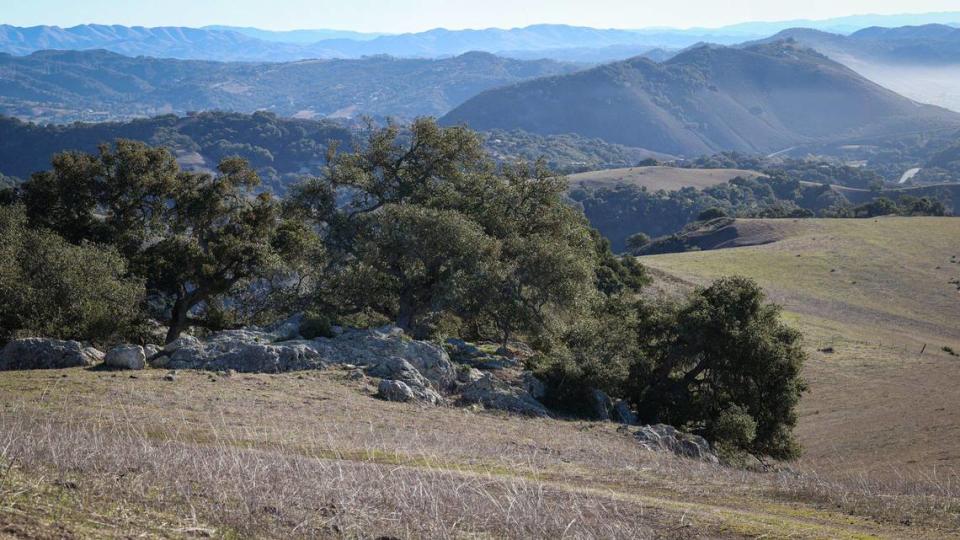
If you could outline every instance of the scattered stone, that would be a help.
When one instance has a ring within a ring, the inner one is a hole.
[[[682,432],[671,426],[663,424],[641,426],[634,434],[635,438],[646,448],[656,451],[669,451],[681,456],[693,458],[712,463],[720,463],[707,440],[699,436]]]
[[[164,380],[167,381],[173,381],[175,380],[178,373],[176,370],[174,370],[169,372],[164,376]]]
[[[92,365],[96,358],[92,352],[88,351],[77,341],[67,341],[39,338],[27,338],[12,341],[6,345],[0,353],[0,370],[57,369]]]
[[[140,370],[145,367],[146,359],[145,351],[143,347],[136,345],[122,345],[113,348],[107,353],[104,361],[107,366],[123,369]]]
[[[349,380],[360,381],[365,380],[367,377],[363,370],[354,368],[348,372],[347,377]]]
[[[154,344],[148,344],[144,346],[144,351],[146,356],[148,360],[157,355],[162,351],[162,348]]]

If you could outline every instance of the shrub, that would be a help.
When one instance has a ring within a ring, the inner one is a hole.
[[[697,221],[707,221],[728,216],[727,212],[721,208],[717,207],[712,207],[702,211],[697,217]]]
[[[334,337],[331,321],[329,317],[312,312],[306,312],[300,326],[300,335],[306,339],[314,339],[320,337],[330,338]]]
[[[132,332],[139,317],[143,295],[143,281],[126,277],[126,265],[124,259],[112,249],[88,243],[74,246],[50,231],[29,229],[21,206],[0,208],[0,238],[4,239],[0,252],[0,341],[27,335],[104,342],[121,338]]]
[[[756,437],[757,423],[744,408],[737,405],[732,405],[721,413],[710,428],[711,439],[718,445],[728,446],[734,448],[748,448]]]

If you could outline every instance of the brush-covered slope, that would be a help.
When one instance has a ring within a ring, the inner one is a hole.
[[[508,59],[485,53],[469,53],[457,57],[434,60],[393,58],[382,56],[353,60],[317,60],[282,63],[231,63],[162,59],[142,57],[133,58],[102,51],[44,51],[21,57],[0,54],[0,113],[41,121],[106,120],[165,113],[215,109],[248,112],[266,110],[289,116],[307,117],[372,115],[406,117],[442,114],[481,91],[527,79],[571,72],[577,67],[548,60],[525,61]]]
[[[641,57],[572,74],[539,79],[485,92],[463,104],[442,118],[446,124],[464,123],[478,129],[517,128],[538,133],[578,133],[622,144],[675,154],[694,155],[726,150],[771,152],[802,144],[868,137],[882,137],[960,125],[960,114],[918,104],[865,79],[849,69],[813,51],[782,42],[739,48],[705,46],[691,49],[660,65]]]

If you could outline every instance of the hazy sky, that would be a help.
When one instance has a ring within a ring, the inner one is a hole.
[[[271,29],[326,28],[390,32],[419,31],[436,27],[459,28],[513,27],[539,23],[562,23],[598,27],[637,28],[655,26],[687,27],[696,26],[712,27],[754,20],[818,19],[865,13],[889,14],[960,10],[960,0],[526,0],[164,0],[0,0],[0,22],[21,26],[47,24],[66,26],[89,23],[159,26],[167,25],[194,26],[217,24],[252,26]]]

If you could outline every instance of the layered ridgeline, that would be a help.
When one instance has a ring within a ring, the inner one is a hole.
[[[939,24],[892,28],[870,27],[845,36],[806,28],[796,28],[785,30],[763,41],[768,42],[790,39],[804,46],[812,48],[847,66],[875,82],[913,99],[950,108],[960,111],[960,28]]]
[[[842,17],[838,19],[749,22],[718,28],[689,28],[603,29],[554,24],[541,24],[509,29],[493,28],[453,30],[437,28],[421,32],[389,35],[322,29],[272,31],[255,28],[212,26],[201,28],[175,27],[136,27],[90,24],[64,28],[53,26],[18,27],[0,24],[0,52],[22,55],[45,49],[78,50],[103,49],[127,55],[206,60],[285,61],[312,58],[352,58],[380,54],[411,57],[434,57],[458,55],[471,51],[482,51],[527,57],[593,61],[628,58],[651,48],[678,49],[702,42],[729,44],[764,38],[785,29],[801,27],[846,34],[871,26],[895,27],[931,23],[956,24],[960,19],[960,13],[927,13],[911,15],[877,15]]]
[[[784,42],[737,48],[702,46],[687,51],[661,64],[640,57],[572,74],[545,78],[487,91],[451,111],[441,121],[449,125],[464,123],[476,129],[519,129],[542,134],[572,132],[630,146],[681,155],[710,154],[723,149],[757,153],[772,153],[807,144],[841,143],[851,144],[960,126],[960,114],[909,100],[868,80],[848,68],[816,52]]]
[[[646,30],[601,29],[564,25],[543,24],[511,29],[496,28],[453,30],[438,28],[422,32],[391,35],[376,35],[326,30],[310,30],[274,32],[257,29],[219,26],[200,28],[174,27],[135,27],[91,24],[65,28],[54,26],[19,27],[0,24],[0,52],[22,55],[49,49],[91,50],[102,49],[126,55],[229,61],[286,61],[315,58],[360,58],[364,56],[384,54],[406,57],[437,57],[459,55],[470,51],[505,52],[522,56],[537,51],[550,51],[536,58],[578,58],[609,54],[611,49],[641,50],[658,47],[681,48],[703,41],[734,43],[763,37],[773,32],[756,30],[693,29],[689,30],[654,29]],[[785,29],[781,24],[772,31]]]
[[[444,59],[399,59],[382,56],[353,60],[319,60],[282,63],[229,63],[132,57],[101,51],[44,51],[20,57],[0,53],[0,113],[40,121],[64,122],[77,120],[100,121],[168,113],[216,109],[246,112],[266,109],[280,115],[310,118],[327,116],[346,117],[365,115],[410,118],[420,115],[441,115],[483,90],[537,77],[569,73],[579,69],[574,65],[545,60],[524,61],[508,59],[484,53],[471,53]]]

